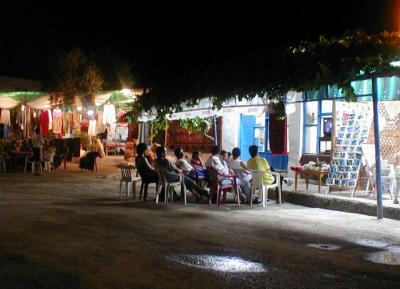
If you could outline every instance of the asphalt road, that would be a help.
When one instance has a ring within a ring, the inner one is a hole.
[[[42,176],[20,173],[0,174],[0,288],[166,288],[400,288],[400,259],[400,222],[393,220],[377,220],[373,217],[297,206],[285,203],[281,206],[271,203],[267,208],[243,206],[239,209],[233,204],[224,204],[219,208],[205,204],[194,204],[191,198],[187,207],[179,202],[165,206],[156,204],[150,200],[144,204],[130,198],[118,199],[119,179],[113,168],[105,168],[97,173],[80,172],[71,164],[67,171],[58,170]]]

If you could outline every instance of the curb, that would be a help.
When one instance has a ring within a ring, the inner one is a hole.
[[[317,194],[309,193],[286,191],[282,191],[282,199],[287,202],[304,206],[345,212],[352,213],[362,214],[372,216],[376,216],[377,208],[376,204],[371,204],[362,202],[352,199],[346,199],[334,196]],[[389,207],[385,206],[384,209],[384,218],[388,218],[398,220],[400,220],[400,208]]]

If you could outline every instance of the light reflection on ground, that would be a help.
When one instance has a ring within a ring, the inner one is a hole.
[[[176,255],[167,257],[167,259],[177,262],[181,264],[201,269],[232,273],[249,273],[266,272],[267,270],[263,264],[245,260],[239,257],[224,256],[204,255]]]
[[[382,241],[369,239],[363,238],[355,238],[357,239],[353,239],[352,242],[358,245],[364,246],[368,247],[381,248],[385,247],[389,245],[388,243]]]
[[[400,252],[392,251],[388,250],[386,251],[375,252],[368,254],[365,259],[375,263],[390,265],[400,265]]]
[[[333,251],[341,248],[341,246],[339,245],[334,244],[320,243],[310,243],[305,246],[307,247],[319,249],[331,251]]]

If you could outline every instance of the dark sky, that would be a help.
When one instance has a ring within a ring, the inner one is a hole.
[[[283,45],[303,39],[314,39],[321,34],[330,35],[340,35],[346,30],[359,28],[371,32],[400,29],[400,0],[294,1],[276,0],[272,1],[246,1],[236,4],[232,1],[228,2],[187,1],[180,4],[161,4],[154,1],[145,5],[130,1],[123,2],[111,1],[102,4],[98,1],[85,5],[69,1],[64,4],[57,0],[53,7],[22,4],[2,10],[0,21],[0,74],[46,80],[48,76],[48,59],[57,50],[79,46],[88,53],[102,46],[107,46],[130,62],[135,73],[146,75],[169,75],[182,71],[183,68],[213,63],[232,58],[240,54]]]

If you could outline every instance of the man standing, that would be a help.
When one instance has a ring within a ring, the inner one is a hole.
[[[32,172],[36,174],[34,175],[39,175],[42,170],[42,162],[41,164],[42,158],[42,149],[44,142],[43,138],[40,134],[40,130],[41,129],[37,128],[35,130],[35,134],[32,139],[33,151],[33,162],[32,167],[33,165]]]

